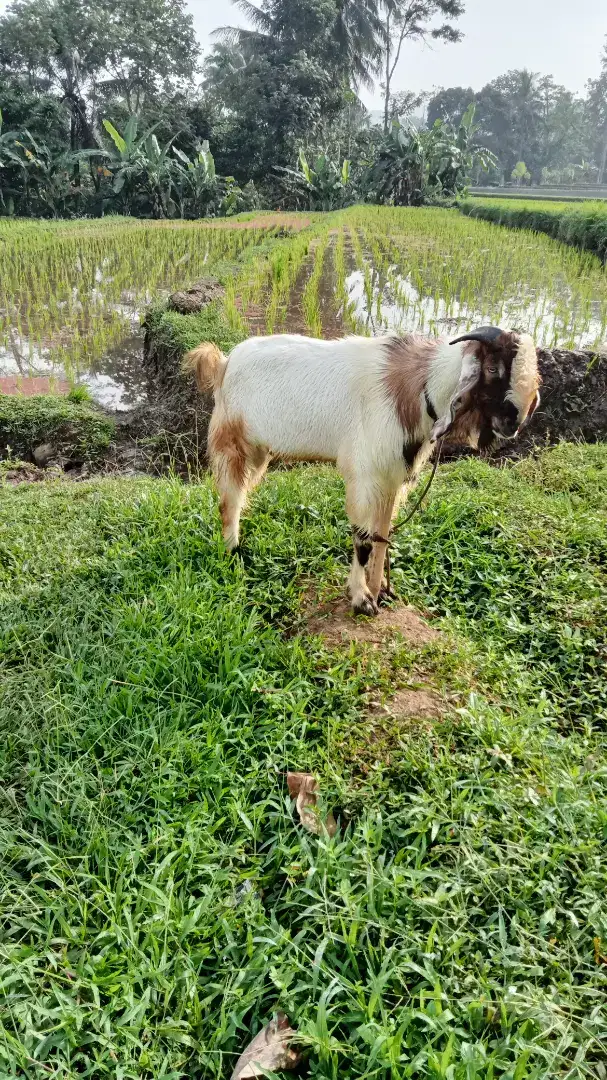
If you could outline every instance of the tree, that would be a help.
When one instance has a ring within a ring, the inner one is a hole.
[[[289,167],[295,159],[300,146],[317,143],[324,128],[342,112],[347,103],[353,72],[355,45],[363,31],[360,24],[356,33],[351,17],[351,0],[340,5],[338,0],[264,0],[259,8],[247,0],[237,0],[238,6],[247,16],[250,28],[223,27],[218,33],[220,41],[204,65],[205,86],[221,110],[221,120],[216,129],[215,152],[219,169],[242,180],[250,178],[267,183],[270,166]],[[372,48],[361,40],[356,69],[362,73],[365,50]],[[230,57],[227,46],[234,48],[235,55]]]
[[[471,102],[475,101],[475,94],[472,88],[454,87],[437,91],[431,98],[428,104],[427,121],[428,127],[432,127],[438,118],[454,126],[459,120]]]
[[[78,0],[13,0],[0,22],[0,69],[24,76],[32,90],[55,92],[66,103],[70,114],[70,139],[72,148],[100,146],[101,136],[97,121],[101,108],[113,99],[124,100],[129,112],[138,113],[146,99],[172,90],[193,77],[197,55],[191,16],[186,13],[184,0],[149,0],[143,5],[137,0],[98,0],[94,5]]]
[[[405,90],[392,93],[390,104],[390,119],[402,119],[412,120],[416,110],[421,108],[427,98],[427,94]]]
[[[456,42],[462,39],[462,33],[449,22],[435,24],[434,20],[439,18],[457,19],[464,13],[464,4],[458,0],[380,0],[382,12],[382,32],[384,111],[384,132],[388,131],[390,119],[390,104],[392,92],[392,82],[405,40],[416,40],[425,41],[429,39]]]
[[[515,69],[504,74],[485,86],[475,97],[478,119],[482,132],[490,147],[499,159],[504,175],[509,176],[518,161],[524,161],[535,181],[540,182],[542,169],[563,166],[574,160],[582,160],[587,152],[583,103],[563,87],[555,83],[551,76],[542,76],[524,69]]]
[[[602,52],[602,68],[600,76],[595,80],[588,81],[588,98],[587,109],[589,122],[591,126],[591,137],[593,145],[593,155],[598,168],[598,182],[603,183],[607,178],[607,42]]]
[[[524,161],[519,161],[512,170],[511,174],[511,178],[519,187],[523,181],[528,181],[531,179],[531,175]]]

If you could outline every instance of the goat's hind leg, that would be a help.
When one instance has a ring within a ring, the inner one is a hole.
[[[247,438],[242,423],[228,420],[223,411],[216,410],[212,417],[209,432],[209,453],[213,472],[220,495],[220,508],[224,541],[229,552],[235,550],[239,543],[240,519],[249,489],[261,480],[270,459],[266,449],[252,444]]]

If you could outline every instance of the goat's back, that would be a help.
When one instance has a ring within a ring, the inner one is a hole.
[[[307,459],[322,458],[335,461],[345,441],[351,440],[363,421],[363,412],[372,425],[385,423],[386,399],[381,378],[385,365],[385,338],[350,337],[335,341],[324,341],[297,335],[274,335],[247,339],[231,352],[217,400],[224,408],[228,418],[244,420],[250,437],[276,454]]]

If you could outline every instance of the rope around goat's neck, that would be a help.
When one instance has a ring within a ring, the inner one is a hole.
[[[440,460],[443,447],[443,436],[438,440],[437,451],[430,476],[422,492],[409,512],[401,522],[391,527],[390,531],[387,538],[383,537],[376,533],[370,538],[373,543],[377,542],[386,544],[386,581],[388,595],[390,591],[390,540],[393,535],[404,527],[415,515],[421,508],[422,504],[432,485],[437,471]]]

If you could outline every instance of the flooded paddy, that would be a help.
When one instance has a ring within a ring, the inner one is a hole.
[[[543,346],[592,347],[607,339],[607,275],[596,257],[564,246],[543,235],[514,231],[464,217],[454,210],[357,207],[337,213],[317,215],[260,214],[247,220],[204,222],[146,222],[126,219],[68,222],[0,222],[0,384],[18,389],[20,380],[34,377],[86,385],[97,402],[113,410],[128,410],[146,395],[141,363],[142,340],[141,317],[149,304],[206,275],[218,275],[227,287],[223,302],[230,321],[250,333],[291,331],[331,337],[351,332],[373,335],[389,329],[448,335],[487,321],[530,331]]]

